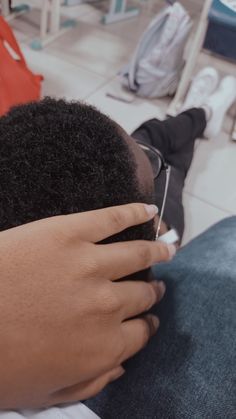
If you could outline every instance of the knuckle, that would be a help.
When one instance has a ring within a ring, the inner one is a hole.
[[[145,211],[142,205],[133,204],[130,208],[130,214],[132,219],[136,222],[140,221],[138,220],[143,220]]]
[[[64,216],[58,216],[55,220],[54,218],[48,226],[48,231],[51,235],[53,242],[58,244],[58,245],[62,247],[66,246],[72,242],[72,237],[68,230],[64,228],[63,227],[63,223],[57,222],[64,219],[61,217],[66,217]]]
[[[145,283],[143,284],[142,293],[142,298],[138,305],[137,303],[137,308],[139,312],[139,313],[143,313],[143,312],[148,310],[155,304],[156,300],[156,294],[151,284]]]
[[[150,328],[147,320],[143,318],[141,324],[141,329],[140,334],[142,345],[145,346],[145,345],[148,341],[150,338]]]
[[[168,260],[169,258],[169,251],[166,245],[161,243],[159,243],[159,251],[161,259],[162,260]]]
[[[68,241],[68,237],[65,235],[63,231],[55,226],[52,226],[51,229],[50,233],[51,233],[52,240],[60,246],[64,246],[67,242]]]
[[[78,273],[80,278],[84,278],[92,280],[99,280],[101,276],[101,264],[96,256],[93,252],[93,244],[81,242],[82,243],[77,243],[76,247],[73,246],[73,244],[67,249],[69,250],[68,255],[68,260],[70,261],[71,269],[75,274],[78,280]]]
[[[148,304],[147,306],[147,310],[148,310],[156,303],[157,297],[154,289],[152,285],[150,284],[146,284],[148,285],[148,289],[147,304]]]
[[[110,222],[113,228],[114,228],[118,231],[119,231],[128,226],[136,225],[137,224],[143,222],[145,222],[147,218],[147,213],[146,213],[143,205],[139,204],[128,204],[127,207],[122,207],[122,211],[118,208],[112,208],[110,212]]]
[[[120,210],[115,209],[111,209],[110,216],[110,222],[112,226],[115,230],[120,231],[122,229],[124,222],[124,215],[123,215],[118,211]]]
[[[113,354],[114,365],[118,365],[123,361],[125,357],[126,347],[124,341],[120,341],[118,345],[117,343],[114,351]]]
[[[101,270],[101,267],[98,260],[94,257],[91,257],[90,252],[85,251],[88,249],[81,249],[81,255],[80,260],[81,258],[83,262],[83,266],[86,271],[87,276],[91,278],[98,278]]]
[[[148,242],[146,243],[140,243],[138,251],[139,257],[141,259],[143,268],[148,268],[152,263],[152,254],[149,243]]]
[[[117,329],[117,333],[113,333],[109,334],[108,342],[109,342],[106,349],[108,363],[110,368],[114,368],[122,363],[125,357],[126,349],[126,345],[124,337]]]
[[[121,311],[121,307],[122,307],[120,300],[119,300],[117,295],[111,289],[112,284],[110,284],[111,286],[105,286],[100,289],[100,293],[99,297],[100,303],[100,312],[103,314],[108,314],[110,315]]]

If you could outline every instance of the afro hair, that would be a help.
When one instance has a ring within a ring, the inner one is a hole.
[[[122,135],[114,122],[93,107],[80,102],[70,102],[48,98],[44,100],[16,107],[0,120],[0,229],[2,230],[47,217],[85,211],[134,202],[142,202],[151,203],[152,197],[142,192],[136,174],[136,166],[134,157]],[[143,239],[154,240],[154,232],[153,223],[149,222],[140,226],[131,228],[113,237],[111,241],[122,240]]]

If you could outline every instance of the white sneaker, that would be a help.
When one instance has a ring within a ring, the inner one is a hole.
[[[209,96],[214,92],[219,82],[219,76],[217,71],[212,67],[206,67],[200,71],[194,78],[191,85],[187,95],[184,103],[181,109],[181,112],[185,111],[185,110],[197,107],[198,108],[202,106],[206,101]]]
[[[205,137],[209,138],[216,137],[220,133],[222,126],[224,118],[228,110],[236,99],[236,78],[232,76],[226,76],[221,82],[218,89],[211,95],[203,105],[204,105],[210,109],[211,115],[206,127],[204,134]]]

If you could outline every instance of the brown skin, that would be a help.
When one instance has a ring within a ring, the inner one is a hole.
[[[155,263],[169,260],[173,254],[173,248],[157,242],[138,241],[108,244],[104,245],[96,243],[133,225],[141,224],[153,218],[156,213],[154,209],[142,204],[132,204],[83,213],[49,218],[5,231],[0,233],[0,264],[1,268],[0,297],[0,409],[9,409],[27,407],[39,407],[85,399],[93,396],[111,381],[123,374],[122,362],[140,350],[157,330],[159,321],[154,315],[140,315],[160,301],[165,291],[165,284],[156,282],[130,281],[117,282],[118,279],[148,268]]]
[[[130,280],[134,272],[141,271],[157,262],[168,260],[171,257],[167,247],[159,243],[139,242],[98,245],[94,243],[132,225],[144,222],[151,218],[144,209],[144,205],[132,205],[70,216],[65,216],[48,219],[0,233],[1,280],[0,285],[0,295],[4,295],[4,300],[0,300],[1,308],[0,333],[0,352],[1,356],[0,371],[0,408],[39,407],[89,398],[96,394],[106,385],[124,373],[121,363],[141,349],[158,328],[159,320],[150,314],[133,320],[128,319],[142,313],[161,300],[165,291],[165,285],[154,281],[147,283],[143,282],[143,272],[136,274],[136,283]],[[122,130],[122,134],[134,156],[137,164],[137,174],[142,190],[152,194],[154,190],[152,168],[146,155],[133,139]],[[118,283],[114,281],[122,277],[127,277],[125,282]],[[150,270],[145,270],[145,279],[152,280],[149,276]]]

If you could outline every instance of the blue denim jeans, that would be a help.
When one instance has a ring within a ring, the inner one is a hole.
[[[154,271],[156,277],[165,281],[167,290],[164,300],[153,311],[160,316],[161,326],[158,333],[143,350],[125,364],[126,374],[101,392],[98,396],[84,403],[103,419],[158,419],[236,419],[236,217],[231,217],[219,223],[181,249],[172,262],[155,266]]]

